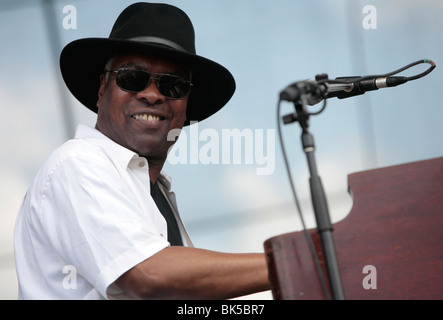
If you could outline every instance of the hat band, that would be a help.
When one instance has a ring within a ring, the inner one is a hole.
[[[136,37],[132,37],[127,40],[142,42],[148,42],[158,44],[165,45],[177,50],[187,52],[184,48],[172,41],[163,38],[148,36],[140,36]]]

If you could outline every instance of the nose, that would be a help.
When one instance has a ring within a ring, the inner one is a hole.
[[[160,92],[157,86],[157,80],[152,78],[149,84],[145,89],[141,91],[136,94],[137,99],[142,100],[152,105],[155,104],[163,103],[166,99]]]

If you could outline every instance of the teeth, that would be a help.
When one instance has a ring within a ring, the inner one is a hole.
[[[138,120],[142,120],[155,121],[159,121],[160,119],[160,117],[155,115],[141,114],[136,114],[138,115],[134,115],[133,117]]]

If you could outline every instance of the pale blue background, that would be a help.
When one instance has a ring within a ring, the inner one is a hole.
[[[347,175],[353,172],[442,156],[443,118],[441,95],[443,79],[441,71],[442,66],[443,2],[439,0],[373,0],[369,1],[343,0],[179,0],[165,2],[176,5],[186,12],[195,25],[197,53],[222,64],[232,72],[237,82],[237,91],[227,106],[213,117],[199,124],[199,129],[212,128],[219,132],[223,129],[276,130],[276,107],[279,92],[291,82],[313,77],[319,73],[326,73],[331,77],[385,73],[422,58],[432,59],[438,64],[433,73],[422,79],[397,87],[368,93],[363,96],[345,100],[330,99],[325,113],[311,119],[311,129],[317,145],[317,161],[327,194],[332,218],[335,222],[345,217],[353,204],[347,192]],[[73,40],[85,37],[107,37],[118,14],[133,1],[86,0],[54,1],[55,25],[47,27],[43,0],[4,1],[0,2],[0,80],[1,136],[0,249],[0,299],[15,299],[17,294],[12,243],[13,228],[20,201],[39,167],[51,151],[66,140],[68,136],[63,117],[61,97],[68,96],[68,103],[63,103],[71,109],[70,123],[95,124],[95,115],[70,96],[60,79],[58,64],[59,49]],[[165,170],[172,176],[182,216],[196,245],[208,249],[233,252],[263,251],[263,242],[270,237],[300,228],[282,159],[280,147],[276,139],[275,171],[272,175],[258,176],[254,165],[166,165]],[[300,128],[295,124],[284,128],[284,138],[287,143],[294,177],[309,226],[313,221],[309,201],[307,165],[300,144]],[[363,7],[369,4],[377,8],[377,30],[367,30],[362,27]],[[61,11],[65,5],[74,5],[77,10],[77,30],[64,30],[62,23],[65,14]],[[59,37],[59,47],[51,47],[49,33]],[[428,66],[422,65],[404,73],[410,75],[424,71]],[[291,104],[283,104],[284,114],[292,110]],[[256,297],[270,298],[265,294]]]

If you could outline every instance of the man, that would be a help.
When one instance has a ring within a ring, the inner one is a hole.
[[[52,153],[30,187],[21,206],[15,229],[15,253],[19,287],[19,299],[195,299],[225,299],[269,289],[265,254],[227,254],[194,248],[179,217],[169,178],[162,170],[168,151],[174,142],[167,135],[194,121],[201,121],[221,109],[231,97],[235,89],[234,78],[223,66],[195,54],[193,26],[186,14],[178,8],[163,4],[136,3],[125,9],[117,19],[109,37],[81,39],[68,44],[62,52],[60,62],[63,77],[68,88],[79,101],[98,115],[95,129],[79,126],[74,139],[70,140]]]

